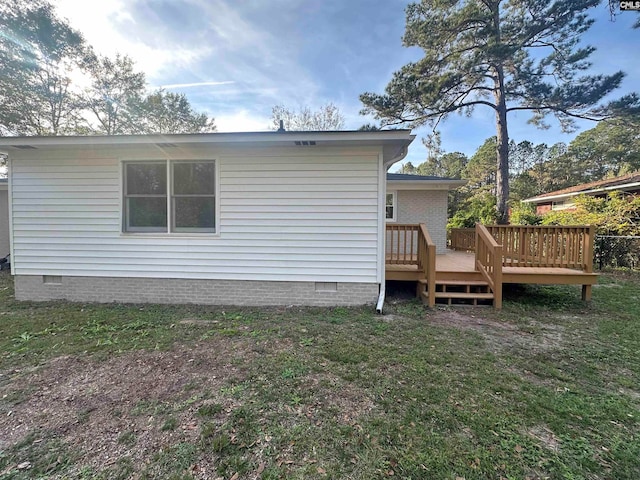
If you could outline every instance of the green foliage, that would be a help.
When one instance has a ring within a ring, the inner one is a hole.
[[[495,207],[496,198],[488,192],[485,192],[480,195],[477,195],[466,201],[463,207],[457,212],[453,216],[447,224],[447,228],[474,228],[476,223],[488,224],[492,224],[496,223],[496,217],[497,213]]]
[[[117,55],[111,58],[96,55],[79,32],[70,27],[66,20],[58,17],[54,7],[46,0],[11,0],[0,5],[0,26],[2,30],[0,37],[0,135],[68,135],[150,133],[185,133],[208,132],[215,130],[214,122],[206,114],[195,112],[184,95],[159,91],[147,95],[145,74],[136,70],[130,57]],[[91,85],[83,90],[77,79],[86,76]]]
[[[458,179],[462,178],[463,173],[469,161],[465,154],[458,152],[454,152],[450,153],[445,153],[440,156],[428,158],[425,162],[419,165],[416,170],[416,173],[420,175],[430,175],[448,178],[453,178]]]
[[[586,131],[577,136],[571,143],[566,154],[566,161],[575,167],[576,176],[570,180],[576,184],[603,179],[608,176],[617,176],[640,169],[640,131],[637,127],[640,117],[633,118],[623,118],[600,122],[595,128]]]
[[[159,90],[148,95],[137,105],[134,113],[136,133],[157,134],[184,133],[208,133],[216,130],[214,120],[209,118],[206,114],[194,111],[185,95]]]
[[[0,24],[2,31],[0,38],[0,132],[4,135],[55,135],[69,133],[80,120],[80,115],[78,99],[72,87],[71,73],[81,68],[86,49],[82,35],[57,16],[51,4],[44,0],[13,0],[8,4],[0,5]]]
[[[640,197],[627,194],[623,192],[613,192],[604,197],[580,196],[575,199],[576,210],[563,210],[550,212],[543,217],[542,224],[547,225],[583,225],[587,224],[596,226],[598,234],[605,235],[640,235]]]
[[[118,55],[114,58],[92,56],[87,66],[87,70],[91,78],[91,86],[84,92],[83,97],[84,106],[89,110],[98,123],[93,128],[98,133],[109,135],[133,133],[135,126],[134,113],[144,94],[146,82],[144,73],[135,71],[135,66],[133,60],[127,56]]]
[[[517,225],[538,225],[542,222],[542,218],[537,215],[535,205],[529,203],[517,202],[511,207],[510,218],[510,223]]]

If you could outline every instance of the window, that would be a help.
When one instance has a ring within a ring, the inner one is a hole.
[[[181,232],[215,232],[215,162],[172,162],[172,231]]]
[[[563,210],[570,209],[576,206],[575,205],[575,204],[569,201],[553,201],[552,204],[552,210]]]
[[[385,203],[386,219],[388,221],[396,221],[396,192],[386,193],[386,205]]]
[[[123,226],[125,232],[215,232],[215,190],[216,178],[214,161],[171,161],[168,166],[166,161],[124,162],[124,205]]]

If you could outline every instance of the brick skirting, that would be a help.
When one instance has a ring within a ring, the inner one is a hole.
[[[143,278],[123,277],[90,277],[26,275],[15,275],[15,294],[17,300],[43,301],[54,300],[67,300],[81,302],[98,302],[186,304],[258,306],[289,305],[320,306],[343,306],[373,304],[377,301],[379,288],[377,283],[347,283],[256,281]]]

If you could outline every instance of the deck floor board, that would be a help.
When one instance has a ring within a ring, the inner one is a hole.
[[[586,273],[580,270],[556,267],[524,267],[504,266],[502,270],[503,274],[503,283],[526,283],[549,284],[557,283],[562,284],[595,284],[597,280],[597,273]],[[471,252],[455,251],[450,250],[445,253],[436,255],[436,273],[451,273],[475,275],[477,273],[474,267],[475,254]],[[416,264],[388,264],[386,266],[387,272],[419,272]]]

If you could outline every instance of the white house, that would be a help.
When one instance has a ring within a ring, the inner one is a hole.
[[[9,137],[0,139],[0,151],[8,154],[12,268],[15,278],[16,298],[27,300],[69,299],[79,301],[102,301],[264,305],[274,304],[345,305],[375,303],[385,274],[386,171],[391,165],[402,159],[414,137],[406,130],[368,132],[280,132],[92,137]]]

